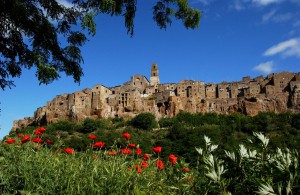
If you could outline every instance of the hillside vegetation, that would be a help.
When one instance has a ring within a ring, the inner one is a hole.
[[[87,119],[82,123],[74,123],[63,121],[43,127],[31,127],[13,132],[3,140],[0,149],[0,194],[27,194],[33,193],[46,194],[212,194],[300,194],[298,156],[299,147],[300,114],[282,113],[284,114],[262,113],[254,117],[241,115],[193,114],[182,112],[177,117],[163,119],[157,122],[151,114],[145,113],[127,121],[119,118],[100,120]]]

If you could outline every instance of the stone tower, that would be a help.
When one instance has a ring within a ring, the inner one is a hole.
[[[160,82],[158,74],[158,68],[156,63],[153,63],[151,69],[150,85],[153,86],[157,86],[155,85],[160,84]]]

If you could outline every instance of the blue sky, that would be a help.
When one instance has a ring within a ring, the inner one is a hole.
[[[158,28],[152,19],[152,7],[156,1],[146,1],[140,0],[138,4],[135,22],[135,33],[133,38],[126,34],[123,18],[102,15],[97,17],[97,33],[82,49],[84,60],[83,68],[84,72],[80,85],[73,82],[72,78],[61,74],[61,79],[49,85],[39,85],[35,75],[35,69],[24,70],[22,76],[14,80],[17,87],[0,92],[1,110],[0,123],[1,127],[0,134],[0,139],[9,133],[13,120],[20,119],[27,116],[32,116],[36,108],[43,106],[57,95],[65,93],[70,93],[87,88],[91,88],[96,84],[101,84],[110,87],[122,84],[127,81],[135,74],[141,74],[149,77],[151,64],[155,61],[158,65],[161,83],[176,82],[185,79],[189,79],[207,82],[237,81],[248,75],[252,77],[263,75],[273,72],[287,71],[300,72],[300,11],[300,0],[190,0],[190,5],[201,10],[203,15],[199,29],[191,30],[185,29],[181,22],[174,19],[172,25],[165,31]],[[69,5],[67,0],[59,0],[62,4]]]

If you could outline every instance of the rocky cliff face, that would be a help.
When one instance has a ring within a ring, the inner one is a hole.
[[[284,73],[270,74],[266,78],[260,77],[252,79],[244,76],[243,81],[217,84],[206,84],[196,81],[182,81],[178,84],[159,84],[151,85],[145,77],[141,75],[136,75],[132,77],[130,81],[120,86],[109,88],[102,85],[97,85],[92,89],[86,89],[70,94],[59,95],[42,107],[36,110],[33,117],[27,117],[21,120],[14,121],[12,131],[26,127],[32,124],[38,125],[43,124],[50,124],[62,120],[67,120],[75,122],[79,122],[88,117],[94,119],[101,118],[134,116],[143,112],[149,112],[155,115],[157,119],[164,117],[173,117],[178,114],[180,110],[195,113],[201,112],[204,113],[213,112],[223,114],[241,113],[252,116],[256,115],[260,112],[273,112],[277,113],[290,111],[291,112],[300,112],[300,73]]]

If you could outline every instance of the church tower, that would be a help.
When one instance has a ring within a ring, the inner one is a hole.
[[[153,86],[157,86],[155,85],[160,84],[160,82],[158,74],[158,68],[156,63],[153,63],[151,69],[150,85]]]

